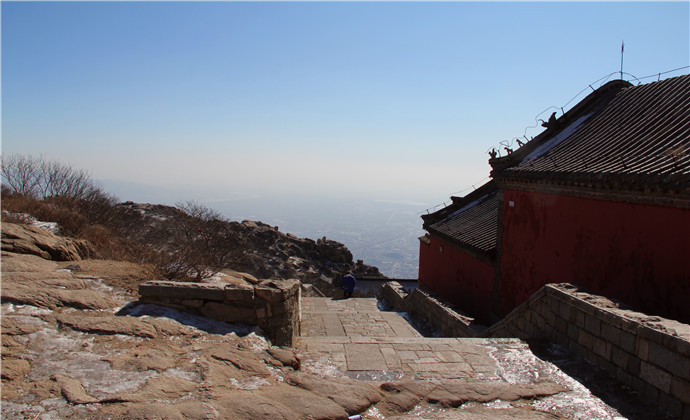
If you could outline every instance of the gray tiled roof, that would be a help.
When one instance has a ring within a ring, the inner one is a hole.
[[[495,185],[491,182],[464,198],[453,198],[454,203],[438,212],[423,217],[425,221],[425,230],[439,237],[489,257],[494,255],[496,245],[498,226],[498,212],[499,202]]]
[[[541,139],[522,154],[513,158],[513,163],[493,172],[494,178],[518,178],[526,180],[543,180],[576,179],[601,182],[611,181],[635,184],[643,183],[678,189],[688,189],[690,184],[690,74],[647,84],[622,88],[599,110],[582,110],[581,115],[572,117],[569,126]]]

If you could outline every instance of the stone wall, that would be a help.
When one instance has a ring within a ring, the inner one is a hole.
[[[606,370],[620,381],[638,391],[642,396],[655,402],[675,418],[690,419],[690,325],[625,309],[619,304],[606,298],[586,292],[571,284],[547,284],[502,320],[484,332],[482,337],[506,337],[528,339],[545,339],[567,348],[592,363]]]
[[[459,312],[448,303],[418,288],[408,294],[398,282],[386,282],[381,291],[382,298],[396,311],[410,313],[414,318],[422,319],[430,326],[441,333],[445,337],[475,337],[483,331],[485,327],[476,323],[474,319]]]
[[[450,305],[419,289],[407,294],[397,282],[389,282],[382,288],[382,298],[397,311],[407,312],[423,320],[447,337],[476,337],[541,339],[556,343],[607,371],[620,382],[636,390],[644,397],[653,401],[675,418],[690,419],[690,325],[654,316],[650,316],[624,308],[619,303],[583,290],[572,284],[547,284],[503,319],[486,330],[470,317],[456,311]]]
[[[300,307],[301,301],[300,284],[298,280],[266,280],[253,285],[245,285],[218,283],[201,283],[158,281],[146,282],[139,287],[140,302],[158,304],[229,323],[241,323],[249,325],[256,325],[263,329],[268,339],[275,345],[284,346],[291,346],[295,337],[300,335]]]

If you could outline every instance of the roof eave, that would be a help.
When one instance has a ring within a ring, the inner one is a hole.
[[[479,260],[489,265],[494,265],[496,258],[496,247],[486,250],[455,239],[450,236],[431,228],[425,228],[432,236],[460,250],[474,258]]]
[[[432,224],[443,219],[453,212],[494,191],[497,190],[497,186],[492,179],[470,193],[462,197],[451,196],[452,203],[445,207],[433,213],[422,215],[421,217],[423,221],[423,228],[428,230],[427,227]]]
[[[614,80],[595,90],[567,112],[556,120],[554,124],[516,150],[505,156],[488,159],[492,168],[491,175],[493,177],[505,169],[516,166],[534,150],[558,134],[579,118],[602,108],[623,89],[634,86],[628,82],[621,80]]]

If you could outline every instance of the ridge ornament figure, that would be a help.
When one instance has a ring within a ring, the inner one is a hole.
[[[356,281],[355,277],[351,274],[347,274],[342,278],[341,287],[344,293],[344,298],[347,299],[351,297],[354,291],[356,285]]]

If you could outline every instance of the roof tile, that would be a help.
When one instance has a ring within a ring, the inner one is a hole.
[[[604,107],[588,118],[575,130],[550,148],[545,146],[560,133],[543,138],[533,149],[531,156],[514,165],[510,165],[494,172],[494,178],[523,176],[527,179],[535,179],[534,174],[541,173],[540,178],[546,176],[553,177],[556,173],[578,177],[604,174],[619,177],[623,175],[645,175],[634,179],[648,181],[653,178],[656,183],[672,182],[690,175],[690,74],[640,86],[633,86],[621,89]]]

